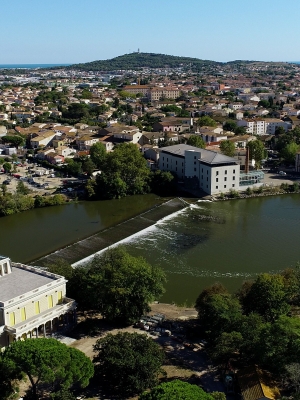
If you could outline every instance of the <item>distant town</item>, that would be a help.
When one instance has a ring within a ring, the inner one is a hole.
[[[182,196],[221,200],[268,194],[299,193],[300,153],[300,64],[239,61],[224,63],[138,52],[111,60],[50,68],[0,69],[0,217],[35,208],[58,205],[78,199],[113,199],[152,192],[167,199],[168,215],[176,210],[172,200],[189,205]],[[0,399],[28,398],[77,399],[123,398],[128,399],[199,398],[205,400],[220,400],[240,398],[245,400],[280,399],[281,395],[299,397],[299,268],[289,268],[276,274],[263,273],[244,283],[235,295],[218,282],[200,292],[193,308],[159,304],[158,300],[163,293],[167,277],[161,267],[149,265],[144,258],[131,255],[123,247],[114,247],[77,269],[64,257],[39,268],[12,261],[8,255],[0,256],[0,349]],[[142,219],[144,228],[156,222],[164,214],[160,211],[157,219]],[[101,238],[105,250],[112,243]],[[208,214],[205,221],[215,220]]]

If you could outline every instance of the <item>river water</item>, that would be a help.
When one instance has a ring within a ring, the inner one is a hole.
[[[300,259],[299,237],[300,233],[300,195],[284,195],[214,203],[202,201],[196,202],[189,207],[165,218],[143,232],[136,235],[125,243],[131,254],[144,256],[151,264],[159,265],[167,272],[166,292],[160,300],[165,302],[192,305],[203,288],[217,281],[223,283],[231,291],[235,291],[245,279],[255,278],[260,272],[275,272],[295,265]],[[42,209],[33,210],[0,219],[0,254],[11,257],[14,261],[29,262],[134,216],[162,201],[153,195],[129,197],[121,200],[98,202],[86,202]]]

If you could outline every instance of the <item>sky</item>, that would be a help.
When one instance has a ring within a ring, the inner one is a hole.
[[[218,61],[247,60],[274,61],[300,61],[300,49],[298,43],[300,28],[298,20],[300,13],[300,0],[249,0],[112,0],[23,0],[3,1],[1,5],[0,64],[47,63],[74,63],[108,59],[135,51],[159,53]]]

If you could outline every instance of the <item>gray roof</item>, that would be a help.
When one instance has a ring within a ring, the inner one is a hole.
[[[9,300],[22,295],[35,289],[52,282],[58,278],[42,275],[36,272],[12,266],[12,272],[4,276],[0,277],[0,302],[5,302]]]
[[[236,165],[236,160],[233,158],[224,155],[214,151],[203,149],[188,145],[184,144],[176,144],[178,145],[169,146],[161,148],[160,147],[160,151],[171,154],[176,155],[183,157],[185,156],[185,151],[190,150],[196,151],[201,153],[200,161],[211,164],[226,164],[235,163]]]

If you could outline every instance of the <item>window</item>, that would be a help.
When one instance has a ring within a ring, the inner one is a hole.
[[[194,156],[194,159],[196,159],[196,156]]]
[[[224,188],[226,188],[226,185],[224,185]]]
[[[176,166],[177,164],[177,159],[176,161]]]
[[[53,297],[54,296],[50,295],[48,297],[48,309],[53,308]]]
[[[234,175],[232,179],[235,180],[235,176]]]
[[[203,167],[202,169],[202,174],[203,172]]]
[[[40,305],[39,301],[36,301],[35,304],[35,313],[36,315],[40,314]]]
[[[201,179],[203,179],[203,175],[201,175]]]
[[[235,169],[234,168],[233,173],[235,173]]]
[[[26,319],[26,311],[25,307],[22,307],[21,310],[21,321],[25,321]]]
[[[5,263],[3,264],[4,274],[7,274],[8,272],[8,268],[7,263]]]
[[[216,186],[216,189],[218,189],[218,186]]]
[[[15,320],[15,313],[13,312],[12,311],[9,315],[9,322],[10,326],[14,326],[16,321]]]
[[[225,170],[225,174],[227,174],[227,170]]]
[[[216,178],[216,182],[218,182],[218,178]]]
[[[208,174],[208,169],[207,171],[207,176]]]
[[[227,181],[227,177],[226,178],[225,176],[224,181]]]
[[[219,171],[216,171],[216,175],[218,176],[219,175]]]
[[[208,182],[208,178],[207,176],[207,180]]]
[[[163,162],[163,166],[164,168],[164,164]]]
[[[62,303],[62,291],[59,291],[58,294],[58,302],[59,304]]]
[[[232,187],[235,187],[235,184],[232,184]]]
[[[194,172],[196,172],[196,168],[194,168]]]
[[[194,161],[194,165],[196,165],[196,161]]]

